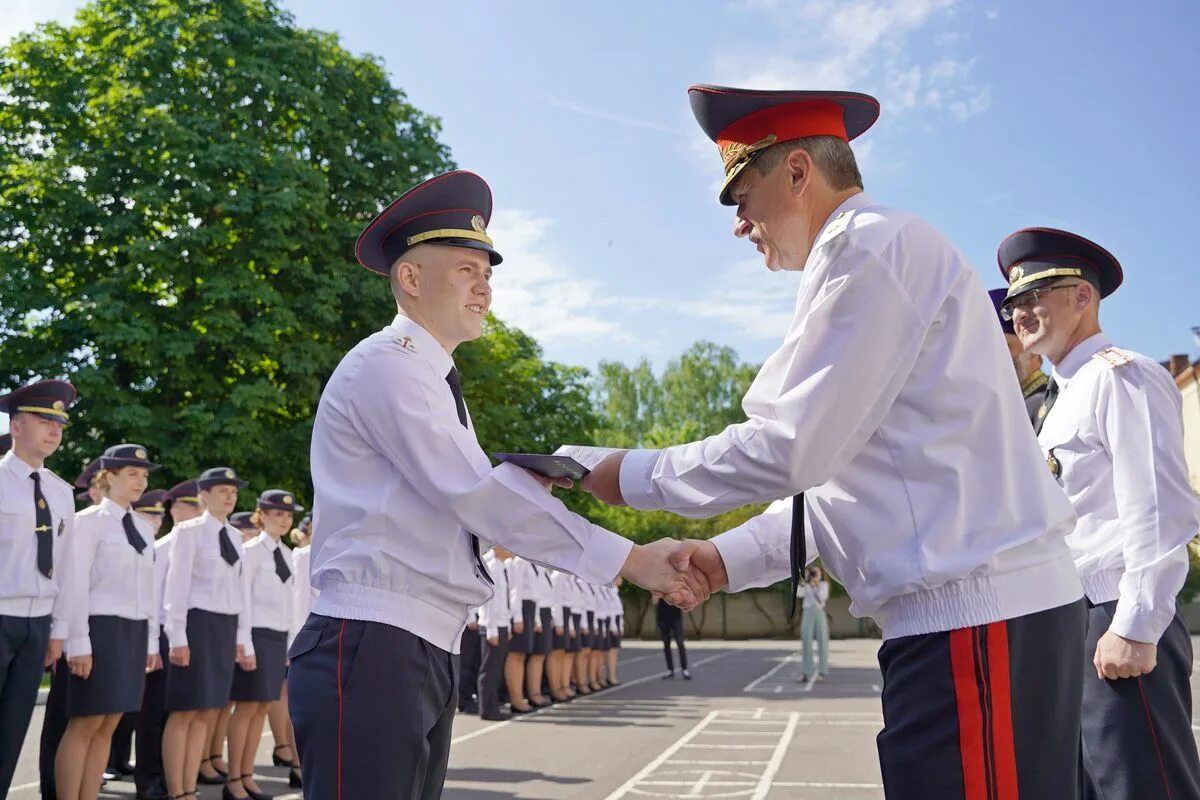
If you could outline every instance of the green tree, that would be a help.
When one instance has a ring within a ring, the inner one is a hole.
[[[189,477],[206,465],[236,466],[257,490],[276,483],[307,495],[307,448],[319,390],[346,349],[391,318],[388,283],[355,266],[352,244],[364,224],[389,200],[422,179],[454,166],[439,139],[439,121],[409,105],[374,57],[351,55],[332,34],[300,29],[270,0],[98,0],[80,11],[73,25],[46,24],[0,49],[0,384],[12,387],[36,376],[68,377],[81,392],[75,422],[55,466],[68,475],[106,444],[131,440],[145,444],[166,465],[161,484]]]

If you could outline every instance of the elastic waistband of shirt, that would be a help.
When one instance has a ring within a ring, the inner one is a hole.
[[[955,581],[935,588],[898,596],[885,603],[877,616],[882,619],[883,636],[885,640],[915,635],[948,631],[1011,619],[1066,605],[1083,598],[1083,589],[1072,558],[1067,554],[1042,563],[1005,573],[987,575]]]
[[[377,622],[405,630],[450,653],[459,654],[461,635],[467,624],[468,607],[460,606],[453,611],[431,604],[422,598],[376,587],[362,586],[327,579],[312,608],[312,613],[343,619]]]
[[[1119,599],[1120,595],[1119,585],[1124,573],[1124,569],[1113,569],[1080,575],[1084,591],[1088,599],[1094,606]]]
[[[54,598],[12,597],[10,598],[0,598],[0,616],[27,617],[31,618],[47,616],[53,612]]]

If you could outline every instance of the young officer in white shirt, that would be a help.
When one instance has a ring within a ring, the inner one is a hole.
[[[425,181],[392,203],[363,231],[355,250],[361,265],[388,278],[400,312],[389,326],[363,340],[345,356],[323,390],[313,428],[311,462],[315,495],[312,582],[322,592],[290,651],[289,694],[306,789],[315,795],[438,797],[443,784],[456,702],[457,649],[469,612],[492,596],[492,580],[482,565],[480,540],[501,544],[541,563],[605,582],[620,573],[649,588],[689,597],[691,576],[666,564],[666,546],[640,547],[575,515],[546,490],[552,484],[508,463],[494,468],[472,430],[452,354],[460,343],[480,337],[491,299],[490,276],[501,259],[485,230],[492,208],[490,189],[477,175],[457,171]]]
[[[60,592],[61,577],[55,569],[64,553],[74,525],[75,504],[72,486],[44,467],[44,461],[58,450],[76,393],[74,387],[65,381],[50,380],[31,384],[0,397],[0,411],[8,414],[13,448],[0,459],[0,798],[8,792],[35,705],[38,688],[44,669],[59,660],[67,633]]]
[[[206,469],[196,481],[205,510],[201,517],[176,525],[165,586],[165,631],[169,645],[165,706],[169,714],[162,740],[167,790],[173,796],[195,794],[194,784],[215,717],[227,706],[235,664],[252,669],[255,657],[246,655],[237,641],[238,616],[243,610],[244,595],[241,535],[228,523],[240,489],[246,485],[230,467]]]
[[[689,90],[693,111],[706,134],[718,144],[727,174],[720,201],[736,208],[735,236],[748,238],[771,270],[803,270],[793,320],[780,348],[767,359],[743,401],[747,420],[701,442],[611,456],[583,481],[603,500],[708,517],[742,505],[795,496],[789,507],[708,541],[680,544],[678,564],[690,563],[716,586],[737,590],[792,577],[792,601],[807,554],[818,551],[826,568],[847,588],[855,614],[881,621],[884,728],[877,741],[887,798],[973,798],[984,775],[1004,794],[1019,789],[1022,800],[1070,800],[1078,795],[1077,748],[1085,612],[1080,584],[1064,540],[1075,523],[1072,509],[1044,469],[1019,393],[1013,391],[1012,364],[980,276],[946,238],[912,213],[878,205],[866,196],[849,141],[871,126],[880,112],[876,99],[856,93],[764,91],[698,86]]]
[[[101,458],[98,482],[106,494],[94,513],[79,516],[63,565],[63,588],[69,634],[65,649],[70,675],[67,685],[68,724],[57,751],[55,768],[58,798],[89,800],[98,796],[114,731],[123,714],[141,709],[145,674],[162,669],[157,638],[159,604],[154,571],[154,528],[134,510],[133,504],[145,491],[150,471],[157,468],[141,445],[125,444],[108,447]]]
[[[292,622],[292,594],[293,572],[287,550],[280,539],[292,529],[293,513],[303,510],[289,490],[273,489],[261,493],[249,522],[262,532],[245,544],[243,558],[244,603],[238,626],[238,640],[245,654],[255,658],[255,669],[235,669],[230,698],[236,703],[229,729],[230,794],[239,800],[262,792],[253,778],[254,762],[269,704],[279,699],[285,675],[288,632]]]
[[[1187,546],[1200,526],[1200,504],[1191,486],[1184,451],[1181,398],[1173,377],[1152,358],[1115,347],[1099,327],[1099,304],[1123,282],[1120,264],[1106,249],[1076,234],[1049,228],[1027,228],[1010,235],[997,252],[1001,270],[1010,283],[1004,307],[1023,346],[1052,362],[1052,379],[1035,424],[1048,467],[1075,507],[1079,522],[1067,538],[1089,602],[1086,658],[1083,680],[1083,758],[1087,796],[1116,800],[1153,797],[1200,798],[1200,764],[1192,728],[1192,644],[1176,599],[1190,568]]]

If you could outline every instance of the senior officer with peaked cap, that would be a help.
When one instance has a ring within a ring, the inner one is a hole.
[[[803,270],[793,321],[779,349],[766,361],[742,402],[748,419],[706,440],[674,447],[612,455],[583,481],[601,500],[706,517],[746,504],[777,500],[764,515],[707,542],[680,543],[677,557],[708,575],[710,585],[738,590],[791,576],[793,592],[812,546],[853,598],[852,612],[881,621],[884,728],[877,740],[886,795],[890,800],[997,796],[1060,800],[1077,796],[1077,751],[1084,614],[1081,588],[1063,540],[1074,522],[1071,508],[1044,469],[1013,379],[1011,361],[977,273],[946,238],[913,214],[877,204],[866,195],[849,141],[868,129],[880,111],[874,98],[849,92],[757,91],[698,85],[690,90],[691,106],[703,130],[718,144],[726,171],[720,201],[737,208],[733,234],[750,239],[770,269]]]

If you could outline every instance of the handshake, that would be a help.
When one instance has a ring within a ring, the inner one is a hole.
[[[728,579],[723,559],[712,541],[661,539],[648,545],[634,545],[621,571],[621,576],[637,585],[649,590],[665,601],[686,611],[691,611],[709,598],[712,593],[726,587]]]

